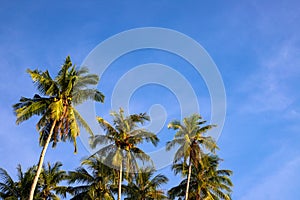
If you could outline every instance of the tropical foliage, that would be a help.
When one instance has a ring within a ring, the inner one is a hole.
[[[21,165],[17,165],[17,176],[18,180],[14,181],[12,177],[9,175],[7,171],[2,168],[0,168],[0,181],[1,179],[0,186],[0,197],[3,199],[7,199],[16,200],[20,199],[23,200],[27,200],[35,173],[35,167],[32,167],[28,169],[25,173],[22,171]]]
[[[41,200],[45,200],[60,199],[59,196],[66,197],[67,187],[59,185],[62,181],[66,179],[66,172],[59,168],[63,165],[59,162],[57,162],[52,165],[48,164],[47,166],[43,165],[43,168],[39,178],[37,186],[35,190],[35,194],[34,199]],[[36,166],[31,167],[24,173],[21,168],[21,165],[18,165],[17,170],[17,174],[18,180],[15,182],[5,169],[0,168],[0,197],[4,199],[11,200],[15,199],[27,200],[29,195],[31,186],[36,173]]]
[[[134,175],[133,181],[129,182],[128,185],[123,186],[124,188],[124,193],[128,196],[124,199],[127,200],[137,200],[135,199],[144,200],[160,200],[167,199],[167,197],[165,196],[163,191],[159,189],[162,184],[166,184],[168,182],[168,178],[164,175],[160,174],[154,176],[155,170],[152,168],[146,168],[144,169],[140,169],[137,174],[136,172]]]
[[[9,200],[57,200],[63,198],[74,200],[122,200],[162,200],[166,199],[189,200],[230,200],[233,185],[230,179],[232,171],[218,168],[221,160],[216,154],[217,145],[213,138],[208,135],[208,131],[216,126],[206,124],[199,114],[194,114],[180,121],[176,120],[170,122],[168,128],[175,131],[173,139],[166,144],[166,151],[177,148],[172,166],[174,173],[181,176],[178,184],[167,191],[164,185],[168,182],[168,177],[156,171],[150,156],[144,150],[144,142],[156,147],[159,141],[157,135],[144,128],[145,123],[150,120],[149,116],[145,113],[125,115],[122,107],[118,112],[114,111],[110,113],[112,117],[111,123],[102,117],[97,117],[100,127],[104,130],[104,134],[94,135],[89,127],[88,123],[81,116],[75,107],[87,100],[99,102],[104,102],[104,95],[95,88],[99,80],[98,76],[94,74],[89,74],[87,68],[77,68],[72,63],[68,56],[55,77],[51,77],[49,71],[27,70],[38,92],[32,98],[22,97],[13,107],[17,125],[35,116],[40,116],[36,125],[39,136],[39,143],[42,149],[37,166],[33,166],[23,172],[20,164],[17,168],[17,177],[15,181],[4,168],[0,168],[0,199]],[[45,155],[50,143],[54,148],[58,142],[68,140],[74,143],[74,152],[77,152],[76,140],[80,132],[81,126],[91,135],[90,144],[96,153],[84,159],[79,167],[70,171],[64,171],[60,162],[43,164]]]
[[[77,70],[75,65],[72,65],[72,63],[69,56],[68,56],[57,75],[53,80],[52,78],[47,70],[43,72],[38,70],[27,70],[31,77],[39,93],[40,94],[35,94],[33,98],[29,98],[21,97],[20,101],[13,106],[17,118],[16,123],[18,124],[30,118],[35,115],[41,116],[36,126],[38,131],[40,134],[40,143],[43,148],[40,157],[36,174],[32,186],[29,199],[33,200],[33,193],[37,183],[39,175],[41,171],[44,158],[49,143],[52,142],[53,148],[60,140],[64,141],[68,139],[74,142],[74,152],[77,153],[76,138],[80,133],[79,125],[82,125],[91,135],[92,132],[88,125],[74,107],[75,106],[89,99],[100,102],[104,101],[104,95],[96,89],[92,89],[87,86],[98,84],[98,75],[92,74],[87,74],[89,69],[85,68]]]
[[[203,153],[203,149],[207,150],[213,153],[217,147],[215,142],[212,137],[208,136],[204,136],[205,133],[215,125],[203,125],[206,123],[199,114],[194,114],[189,117],[183,119],[183,123],[177,120],[171,122],[168,126],[168,128],[176,130],[176,132],[173,140],[168,142],[165,149],[169,150],[177,145],[180,145],[174,157],[174,165],[180,161],[181,161],[188,166],[187,180],[186,187],[185,200],[188,200],[189,192],[189,187],[193,164],[196,168],[201,161],[202,161],[201,157]]]
[[[69,184],[77,184],[77,186],[73,186],[69,187],[68,191],[73,195],[72,200],[79,200],[83,199],[88,200],[110,200],[114,199],[111,186],[115,183],[116,171],[105,165],[101,159],[96,156],[94,156],[89,158],[82,161],[82,166],[78,168],[74,171],[70,171],[67,178]]]
[[[230,193],[232,192],[231,188],[233,185],[231,181],[229,176],[232,175],[232,171],[228,170],[222,170],[218,169],[219,162],[220,160],[217,156],[213,155],[206,154],[201,157],[202,161],[201,164],[199,163],[198,167],[193,166],[191,174],[190,186],[189,199],[192,200],[201,200],[199,199],[208,200],[231,200]],[[172,188],[168,192],[170,199],[174,199],[176,197],[184,197],[185,195],[186,187],[187,183],[187,179],[183,179],[179,185]],[[183,161],[182,163],[173,165],[172,168],[175,174],[179,174],[186,175],[188,172],[188,167]]]
[[[66,197],[67,190],[67,186],[63,186],[59,185],[60,183],[66,179],[67,175],[66,171],[59,169],[62,167],[62,163],[58,162],[57,162],[52,165],[49,162],[48,164],[43,166],[43,169],[40,175],[38,183],[38,195],[41,199],[46,200],[59,199],[59,195],[65,197]]]
[[[97,135],[91,139],[91,145],[95,148],[99,144],[109,144],[97,151],[98,155],[104,158],[104,163],[114,168],[119,169],[118,194],[118,200],[122,199],[121,198],[121,189],[123,178],[123,171],[126,172],[127,178],[129,178],[129,172],[137,172],[139,168],[138,165],[138,161],[150,161],[150,157],[140,148],[136,145],[143,143],[144,141],[149,142],[156,146],[159,140],[155,134],[148,131],[138,126],[140,124],[144,124],[144,122],[149,120],[149,116],[144,113],[138,114],[134,114],[127,116],[124,115],[124,111],[120,108],[119,112],[110,112],[113,117],[113,123],[112,125],[101,117],[97,118],[100,125],[106,132],[106,135]]]

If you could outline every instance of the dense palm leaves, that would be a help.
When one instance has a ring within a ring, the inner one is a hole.
[[[122,109],[118,112],[112,112],[113,121],[112,125],[100,116],[96,119],[107,134],[94,136],[88,125],[74,107],[88,100],[103,102],[105,96],[96,89],[89,87],[98,84],[98,76],[94,74],[88,74],[87,68],[76,69],[68,56],[56,76],[52,78],[48,71],[27,70],[31,77],[38,91],[32,98],[21,97],[18,103],[13,105],[14,111],[17,117],[16,122],[18,124],[34,116],[40,116],[36,126],[40,136],[39,141],[43,148],[37,165],[23,173],[20,166],[18,166],[18,180],[14,181],[4,169],[0,168],[0,198],[8,200],[15,199],[44,200],[59,199],[59,195],[65,198],[67,193],[71,194],[73,200],[79,199],[96,200],[113,200],[116,192],[119,200],[121,200],[121,193],[127,195],[124,199],[129,200],[137,199],[142,200],[167,199],[160,187],[169,180],[161,174],[154,176],[154,169],[150,157],[141,148],[140,143],[149,142],[156,146],[159,140],[156,135],[140,127],[146,121],[151,119],[144,113],[125,116]],[[196,114],[184,119],[182,123],[178,121],[171,122],[167,127],[176,131],[174,139],[167,143],[166,150],[176,147],[179,147],[174,156],[173,170],[176,174],[180,173],[186,178],[168,192],[170,199],[175,198],[189,200],[229,200],[232,186],[229,176],[233,173],[229,170],[219,170],[218,166],[220,159],[210,153],[215,153],[217,146],[215,142],[211,137],[205,136],[206,132],[215,125],[206,125],[200,115]],[[96,148],[105,145],[97,149],[97,153],[82,162],[82,166],[68,173],[60,169],[62,165],[61,163],[43,165],[45,154],[50,143],[55,147],[58,142],[69,140],[73,142],[75,154],[77,150],[76,139],[80,132],[80,126],[86,129],[91,135],[91,147]],[[73,185],[68,187],[58,185],[64,180]],[[126,185],[122,185],[123,179],[126,179]]]
[[[210,152],[214,152],[217,147],[215,142],[212,138],[208,136],[203,136],[207,131],[213,127],[213,125],[203,125],[207,122],[202,120],[201,116],[197,114],[193,114],[192,116],[183,119],[183,124],[176,120],[170,123],[167,127],[177,131],[172,141],[168,142],[166,147],[168,151],[169,150],[179,144],[179,148],[175,154],[174,159],[174,163],[178,163],[179,161],[183,160],[184,163],[188,165],[187,181],[186,188],[185,200],[189,199],[188,198],[189,192],[189,186],[191,175],[192,165],[198,166],[199,160],[201,163],[201,156],[203,153],[203,148],[210,151]]]
[[[0,197],[3,199],[7,199],[16,200],[20,199],[23,200],[28,199],[29,194],[31,185],[33,181],[35,173],[35,171],[34,167],[29,168],[25,173],[22,170],[21,165],[18,165],[17,170],[18,174],[17,172],[18,181],[15,182],[5,169],[0,168]]]
[[[150,168],[145,168],[147,169],[143,169],[139,170],[139,173],[135,173],[134,176],[133,181],[128,183],[128,185],[123,186],[124,188],[124,193],[128,196],[124,199],[127,200],[160,200],[167,199],[167,197],[165,196],[163,191],[159,190],[159,187],[163,184],[167,183],[169,179],[165,176],[161,174],[159,174],[153,177],[155,170]]]
[[[114,183],[114,177],[115,171],[109,167],[103,164],[99,157],[93,156],[83,161],[81,164],[87,168],[81,167],[78,168],[74,171],[69,172],[68,181],[69,184],[73,184],[75,183],[80,184],[73,187],[69,187],[68,191],[73,195],[72,200],[79,200],[83,199],[88,200],[110,200],[114,199],[111,190],[110,186]]]
[[[24,173],[22,170],[19,164],[17,168],[18,173],[17,175],[18,179],[16,183],[4,169],[0,168],[0,197],[7,200],[12,199],[18,200],[19,199],[23,200],[27,200],[30,192],[30,189],[36,173],[36,167],[34,166],[30,168]],[[66,172],[59,169],[63,165],[58,162],[52,166],[48,163],[47,167],[43,165],[43,168],[39,178],[39,181],[35,190],[35,194],[34,199],[42,200],[46,200],[59,199],[57,194],[65,196],[68,187],[60,186],[58,184],[66,178]]]
[[[76,152],[76,138],[80,132],[79,125],[82,125],[85,129],[91,133],[91,131],[87,124],[82,118],[74,106],[79,104],[89,99],[91,99],[102,103],[104,99],[104,95],[95,89],[88,88],[89,85],[96,85],[99,79],[97,75],[93,74],[87,74],[88,72],[87,68],[82,68],[77,71],[74,64],[73,67],[69,56],[67,57],[64,64],[61,68],[54,80],[52,79],[48,71],[43,72],[36,70],[27,70],[36,86],[40,94],[35,94],[33,98],[29,98],[21,97],[20,102],[14,105],[13,107],[17,117],[16,123],[18,124],[26,120],[35,115],[39,115],[41,117],[37,124],[37,128],[40,134],[41,134],[40,141],[43,146],[50,133],[50,130],[55,121],[54,131],[51,140],[54,146],[56,145],[57,141],[62,140],[70,139],[74,142],[75,150]],[[40,95],[47,96],[42,98]]]
[[[38,185],[39,190],[38,195],[41,199],[46,200],[59,199],[58,194],[65,197],[66,196],[67,188],[66,186],[60,186],[59,183],[66,179],[66,175],[67,175],[65,171],[60,169],[62,165],[60,162],[57,162],[52,165],[49,163],[45,166],[44,164],[43,169],[40,175]]]
[[[99,156],[105,157],[104,162],[108,165],[115,168],[120,170],[119,174],[119,178],[118,185],[119,183],[118,194],[118,200],[122,199],[121,198],[121,186],[123,178],[122,177],[123,171],[125,171],[128,177],[129,172],[138,172],[138,161],[150,161],[150,157],[136,145],[143,143],[144,141],[149,142],[156,146],[159,140],[155,134],[148,131],[144,129],[138,127],[138,124],[142,124],[150,118],[145,114],[135,114],[124,117],[124,112],[121,108],[119,112],[120,113],[114,112],[110,113],[113,117],[113,125],[109,124],[107,121],[100,117],[98,117],[98,121],[101,127],[106,131],[106,135],[96,135],[92,140],[92,147],[96,147],[98,143],[99,144],[109,144],[97,152]]]
[[[37,128],[40,134],[40,143],[43,147],[40,157],[37,170],[36,176],[32,185],[30,196],[30,200],[33,200],[33,193],[37,183],[46,151],[49,144],[52,141],[54,147],[59,140],[70,139],[74,144],[75,152],[77,151],[76,146],[76,138],[79,134],[79,125],[82,125],[87,131],[91,133],[91,131],[87,124],[73,106],[81,103],[86,100],[91,99],[96,101],[103,102],[104,97],[98,90],[94,89],[88,88],[89,85],[96,85],[98,82],[98,76],[93,74],[87,74],[88,70],[84,68],[77,70],[70,60],[70,57],[67,57],[63,65],[55,78],[53,80],[48,71],[28,70],[28,71],[40,94],[35,94],[33,98],[28,98],[22,97],[19,102],[13,106],[15,112],[17,117],[16,123],[18,124],[30,118],[35,115],[41,116],[37,124]]]
[[[202,162],[196,167],[194,166],[192,167],[190,183],[190,193],[188,199],[193,200],[197,200],[201,199],[206,200],[230,200],[231,187],[233,186],[229,176],[233,173],[229,170],[219,170],[218,165],[220,160],[217,156],[205,154],[201,157]],[[187,179],[183,179],[179,185],[169,190],[169,196],[172,200],[176,197],[184,197],[187,183]],[[188,166],[184,163],[182,163],[173,165],[173,169],[176,175],[179,173],[185,175],[188,173]]]

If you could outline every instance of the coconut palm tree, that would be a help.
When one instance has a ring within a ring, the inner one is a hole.
[[[153,177],[155,170],[152,168],[147,168],[143,169],[140,169],[139,172],[134,174],[134,176],[133,181],[128,183],[128,185],[124,185],[124,193],[128,195],[125,198],[125,200],[160,200],[167,199],[167,198],[162,190],[159,190],[159,188],[162,184],[166,184],[168,182],[168,178],[165,176],[161,174],[159,174]]]
[[[199,199],[208,200],[231,200],[230,193],[232,192],[231,188],[233,185],[231,181],[229,176],[232,175],[232,171],[228,170],[222,170],[218,169],[220,159],[215,155],[204,154],[201,159],[202,159],[201,165],[199,162],[198,167],[192,166],[191,176],[190,183],[190,191],[189,200],[201,200]],[[174,199],[176,197],[184,197],[185,195],[186,186],[188,183],[187,177],[186,179],[182,180],[179,185],[172,188],[168,192],[170,199]],[[173,165],[172,168],[175,174],[181,174],[186,175],[188,172],[188,167],[186,163],[182,162],[182,163]]]
[[[1,168],[0,169],[0,181],[1,179],[0,186],[0,196],[2,199],[9,198],[9,197],[13,199],[14,196],[16,200],[18,197],[18,191],[17,186],[12,178],[5,169]]]
[[[43,169],[40,175],[38,185],[39,183],[39,190],[38,195],[41,199],[46,200],[59,199],[58,194],[64,197],[66,197],[67,187],[65,186],[60,186],[59,183],[66,179],[66,175],[67,175],[65,171],[60,169],[63,163],[57,162],[52,165],[48,162],[47,166],[43,165]]]
[[[174,164],[182,160],[186,164],[188,159],[188,167],[187,180],[186,189],[185,200],[188,200],[189,192],[189,187],[190,179],[191,175],[192,165],[197,165],[200,160],[201,162],[201,154],[203,153],[203,149],[207,150],[213,153],[217,147],[215,142],[212,137],[208,136],[204,136],[205,133],[215,125],[203,125],[206,123],[199,114],[194,114],[189,117],[183,119],[183,124],[179,121],[175,120],[168,124],[168,128],[172,129],[177,131],[172,141],[167,142],[166,149],[169,150],[179,144],[179,148],[175,154],[174,159]]]
[[[17,170],[18,174],[17,172],[18,181],[15,182],[12,178],[8,173],[7,171],[2,168],[0,168],[0,181],[1,179],[0,186],[0,196],[2,199],[13,200],[27,200],[30,191],[30,187],[32,184],[34,177],[35,171],[35,167],[32,167],[28,169],[25,173],[22,171],[21,165],[18,165]]]
[[[150,157],[140,148],[137,146],[145,141],[150,142],[155,146],[156,146],[159,140],[155,134],[148,131],[144,129],[139,127],[138,124],[142,124],[146,121],[150,120],[148,116],[144,113],[138,114],[133,114],[128,116],[124,116],[124,111],[120,108],[119,112],[110,112],[113,117],[113,125],[112,125],[101,117],[98,117],[97,119],[101,127],[106,131],[106,135],[97,135],[91,139],[91,145],[94,149],[98,144],[107,144],[105,147],[97,151],[97,154],[105,158],[104,162],[108,165],[115,168],[119,169],[118,192],[118,200],[121,200],[123,174],[123,170],[127,174],[127,178],[129,178],[129,172],[138,172],[138,162],[151,161]]]
[[[75,150],[74,151],[76,154],[76,138],[79,134],[79,125],[83,126],[91,135],[92,133],[88,125],[80,115],[74,106],[79,104],[89,99],[94,100],[99,102],[103,102],[104,98],[103,94],[96,89],[88,88],[88,86],[97,84],[99,79],[97,75],[93,74],[87,74],[89,69],[85,68],[77,69],[72,63],[69,56],[68,56],[57,75],[53,80],[52,78],[47,70],[43,72],[38,70],[26,70],[30,75],[40,94],[35,94],[33,98],[29,98],[21,97],[18,103],[13,105],[14,111],[17,117],[16,123],[18,124],[30,118],[35,115],[41,116],[37,124],[37,129],[40,134],[40,144],[43,148],[39,160],[36,175],[33,182],[30,193],[29,200],[33,199],[34,192],[42,167],[46,151],[50,142],[55,146],[58,141],[69,139],[73,141]]]
[[[70,171],[68,174],[68,184],[80,184],[76,186],[70,186],[67,191],[73,195],[73,197],[71,200],[79,200],[83,199],[88,200],[114,200],[113,195],[110,186],[114,184],[114,176],[117,172],[104,164],[100,159],[100,158],[96,156],[92,156],[87,159],[83,160],[82,166],[78,168],[74,171]],[[85,166],[86,168],[82,167]]]

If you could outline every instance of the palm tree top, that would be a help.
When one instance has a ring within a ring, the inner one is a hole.
[[[97,117],[99,124],[107,134],[103,138],[99,135],[91,140],[92,141],[91,145],[94,149],[98,143],[105,144],[113,142],[118,147],[125,150],[129,150],[127,149],[135,146],[135,145],[143,143],[143,141],[150,142],[155,146],[158,144],[159,140],[155,134],[148,131],[142,128],[139,128],[138,124],[143,125],[145,122],[150,120],[150,117],[145,113],[136,114],[132,114],[127,116],[124,115],[124,111],[121,107],[118,112],[113,111],[110,113],[113,118],[113,126],[102,117]]]
[[[91,147],[95,149],[98,144],[103,144],[107,145],[98,150],[95,154],[101,157],[103,162],[107,165],[119,171],[118,180],[118,200],[121,200],[122,187],[123,173],[129,181],[132,179],[132,175],[137,172],[141,165],[149,164],[153,167],[153,163],[149,155],[146,154],[138,145],[143,143],[144,141],[149,142],[156,146],[159,140],[157,136],[153,133],[138,126],[151,118],[144,113],[136,114],[125,116],[124,111],[121,107],[118,112],[111,112],[113,119],[113,123],[111,124],[101,117],[97,118],[100,126],[103,128],[106,133],[105,135],[97,135],[91,138]]]
[[[147,168],[142,168],[138,170],[138,173],[135,173],[134,176],[133,181],[129,182],[127,185],[123,185],[124,189],[124,193],[128,195],[125,198],[125,200],[132,200],[136,199],[149,200],[158,200],[167,199],[167,198],[164,194],[164,192],[160,189],[161,185],[165,184],[168,182],[168,178],[162,174],[158,174],[154,176],[155,171],[156,172],[154,168],[150,167],[145,167]]]
[[[92,200],[97,199],[114,200],[113,195],[110,187],[114,184],[114,176],[116,172],[108,166],[104,165],[102,161],[99,157],[95,155],[86,159],[82,161],[82,166],[78,168],[74,171],[70,171],[67,178],[69,184],[75,184],[75,186],[70,186],[67,191],[72,194],[74,199],[83,199]]]
[[[202,162],[198,167],[192,166],[190,186],[190,190],[188,199],[206,199],[227,200],[231,200],[230,194],[232,193],[232,189],[233,185],[230,179],[232,172],[231,170],[222,169],[218,169],[221,159],[216,155],[208,154],[204,154],[201,158]],[[170,199],[175,199],[175,197],[184,197],[186,191],[187,179],[184,179],[176,186],[170,189],[168,192]],[[181,163],[172,165],[172,170],[176,174],[188,175],[188,165],[182,161]]]
[[[104,102],[104,95],[95,88],[90,87],[97,85],[99,78],[97,74],[88,74],[88,69],[85,67],[77,69],[76,65],[73,65],[69,56],[68,56],[55,78],[52,78],[48,70],[44,71],[27,69],[27,71],[31,77],[38,93],[31,98],[21,97],[18,103],[14,104],[13,108],[16,115],[17,116],[16,123],[19,124],[35,115],[41,116],[37,124],[37,129],[40,134],[40,144],[43,146],[46,139],[49,134],[52,123],[56,122],[53,135],[51,140],[54,147],[59,139],[64,141],[68,138],[74,141],[75,151],[76,153],[76,143],[75,139],[79,134],[80,130],[78,126],[81,126],[87,130],[91,135],[93,134],[89,126],[74,107],[75,106],[89,99],[99,102]]]
[[[211,152],[215,152],[218,147],[214,139],[210,136],[204,135],[210,130],[217,125],[205,125],[206,121],[202,119],[202,117],[198,114],[194,114],[189,117],[184,118],[182,123],[176,119],[168,124],[168,128],[176,131],[173,140],[167,142],[166,149],[167,151],[176,146],[174,145],[179,145],[179,148],[174,156],[174,162],[179,161],[182,157],[186,161],[189,156],[198,155],[202,151],[201,147]]]
[[[184,137],[185,135],[189,135],[190,138],[194,138],[196,140],[202,135],[212,128],[217,126],[215,125],[208,125],[202,126],[208,121],[203,120],[203,119],[200,114],[195,113],[190,116],[183,119],[183,123],[177,120],[175,120],[168,124],[168,128],[171,129],[175,130],[177,131],[175,135],[175,137]]]

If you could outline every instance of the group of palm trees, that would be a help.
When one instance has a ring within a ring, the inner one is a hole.
[[[233,173],[229,170],[219,170],[220,160],[215,152],[218,148],[215,141],[210,136],[206,136],[207,131],[215,126],[206,124],[198,113],[185,118],[182,122],[176,120],[169,123],[168,128],[176,131],[173,139],[166,144],[166,150],[179,147],[174,156],[172,170],[177,174],[182,174],[182,179],[179,184],[168,191],[163,191],[160,185],[168,183],[168,178],[162,174],[157,174],[149,155],[143,151],[141,143],[148,142],[155,146],[160,142],[157,135],[141,127],[145,122],[150,120],[149,116],[145,113],[126,115],[122,109],[110,113],[114,122],[110,123],[101,117],[96,117],[105,134],[94,135],[86,122],[74,106],[89,100],[104,102],[104,95],[96,89],[89,86],[98,85],[99,77],[94,74],[89,74],[87,68],[77,69],[68,56],[55,78],[50,77],[49,71],[27,70],[31,77],[39,93],[30,98],[21,97],[18,103],[14,104],[13,108],[17,118],[16,123],[18,124],[36,115],[41,116],[36,126],[40,136],[39,141],[42,148],[38,164],[31,167],[24,174],[19,164],[18,169],[18,180],[14,181],[5,169],[0,168],[0,198],[5,199],[41,199],[50,200],[68,196],[72,199],[103,200],[117,199],[136,200],[172,199],[199,200],[213,200],[230,199],[232,184],[229,176]],[[80,132],[81,126],[91,135],[90,140],[91,147],[96,149],[96,153],[84,159],[80,167],[72,171],[67,172],[60,169],[62,164],[58,162],[53,164],[44,165],[44,158],[48,147],[51,142],[53,147],[59,142],[69,140],[74,143],[74,152],[77,153],[76,139]]]

